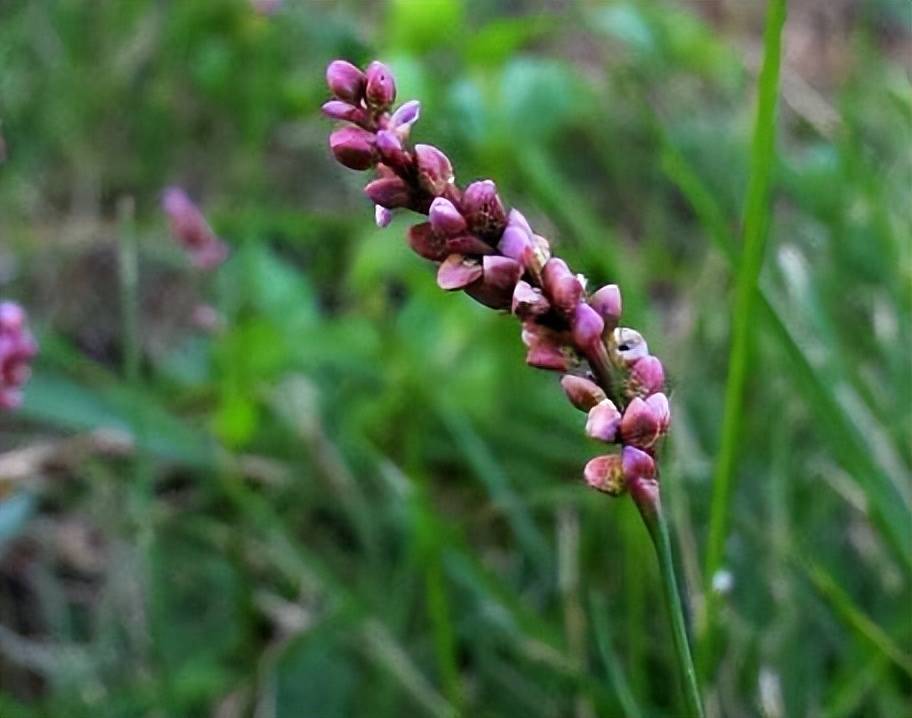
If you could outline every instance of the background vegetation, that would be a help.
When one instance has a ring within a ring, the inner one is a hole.
[[[22,410],[0,419],[0,709],[2,718],[173,716],[669,716],[680,706],[652,549],[632,505],[581,488],[580,469],[593,450],[552,376],[525,369],[516,324],[435,287],[429,268],[404,247],[405,216],[380,233],[355,175],[332,163],[326,145],[324,66],[334,57],[386,60],[398,75],[401,99],[421,98],[424,110],[415,136],[447,149],[462,180],[491,176],[591,281],[622,283],[627,321],[643,330],[672,377],[675,428],[664,450],[664,487],[703,669],[709,713],[715,716],[902,716],[912,693],[912,482],[912,347],[910,6],[903,0],[792,0],[785,29],[768,212],[756,214],[767,248],[750,336],[744,407],[729,449],[735,457],[720,572],[704,572],[720,436],[763,33],[764,5],[737,0],[671,1],[395,0],[380,2],[289,0],[271,17],[240,0],[9,0],[0,3],[0,121],[8,158],[0,167],[0,294],[28,305],[43,349]],[[193,272],[167,234],[157,197],[169,182],[188,186],[232,249],[232,259],[212,277]],[[195,306],[209,303],[221,313],[219,325],[200,327]],[[708,592],[714,592],[717,631],[704,631]]]

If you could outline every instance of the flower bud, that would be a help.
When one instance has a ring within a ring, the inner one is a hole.
[[[563,312],[568,314],[574,311],[579,303],[584,289],[576,276],[572,274],[564,261],[558,258],[551,258],[544,266],[542,277],[543,286],[553,305]]]
[[[364,120],[364,113],[362,109],[340,100],[331,100],[323,104],[322,109],[323,114],[330,118],[340,120],[358,123]]]
[[[567,397],[574,406],[581,411],[588,412],[601,402],[607,399],[604,390],[594,382],[586,378],[570,374],[566,374],[561,380],[561,385]]]
[[[162,193],[162,207],[168,217],[172,234],[188,254],[191,262],[195,267],[206,270],[216,268],[227,256],[227,247],[216,235],[198,208],[184,191],[177,187],[169,187]]]
[[[617,437],[622,418],[618,409],[610,399],[605,398],[589,410],[586,426],[586,434],[590,437],[608,443],[613,443]]]
[[[612,337],[612,350],[613,358],[617,364],[630,366],[635,362],[649,355],[647,343],[640,333],[635,330],[624,327],[619,327],[614,330]]]
[[[375,146],[383,162],[389,167],[401,170],[410,166],[411,159],[407,152],[404,151],[402,144],[398,136],[395,132],[388,130],[379,130],[376,135]]]
[[[626,482],[655,479],[656,474],[654,459],[646,452],[632,446],[625,446],[622,450],[621,454],[623,474]]]
[[[621,314],[622,304],[620,291],[618,285],[613,284],[602,287],[590,296],[588,302],[602,317],[605,323],[606,329],[610,331],[616,328]]]
[[[433,146],[425,144],[418,144],[414,147],[417,163],[419,184],[426,191],[435,197],[441,195],[454,180],[452,165],[448,157],[440,150]]]
[[[330,147],[337,161],[348,168],[356,170],[366,170],[373,166],[377,160],[374,134],[357,127],[344,127],[334,131],[330,136]]]
[[[668,430],[671,420],[670,406],[667,398],[664,393],[658,392],[653,394],[645,399],[646,403],[658,421],[660,433],[664,434]]]
[[[593,458],[586,465],[584,471],[585,480],[590,487],[613,496],[618,496],[623,494],[626,488],[621,455],[605,455]]]
[[[498,243],[498,249],[500,253],[515,260],[527,267],[529,258],[533,255],[533,245],[531,235],[519,225],[510,224],[505,229]]]
[[[440,265],[437,276],[437,283],[440,288],[449,291],[461,289],[482,277],[483,273],[482,265],[476,260],[468,258],[458,254],[451,254]]]
[[[444,260],[450,254],[446,248],[443,239],[434,232],[429,222],[426,222],[410,227],[408,231],[408,241],[410,246],[416,253],[425,258],[430,260],[439,262]]]
[[[463,195],[462,209],[472,232],[485,239],[493,240],[500,237],[506,225],[506,214],[502,203],[497,193],[495,183],[490,180],[472,182],[466,189]]]
[[[405,140],[409,136],[411,128],[420,116],[420,102],[416,100],[412,100],[401,105],[391,116],[389,122],[389,129],[394,131],[401,140]]]
[[[518,317],[523,320],[543,315],[549,311],[550,305],[548,301],[540,290],[531,286],[530,284],[524,281],[519,281],[516,285],[512,299],[511,311]]]
[[[445,236],[456,236],[465,232],[467,227],[466,221],[451,201],[442,197],[436,197],[430,205],[429,213],[429,217],[431,224],[436,232]]]
[[[378,110],[387,110],[395,100],[396,90],[394,76],[387,66],[378,61],[373,61],[366,70],[366,84],[365,95],[368,105]]]
[[[357,106],[363,98],[366,82],[366,77],[360,69],[348,62],[341,60],[336,60],[329,64],[326,74],[327,83],[332,93],[339,99]]]
[[[505,309],[510,307],[515,287],[522,274],[522,267],[512,259],[503,256],[489,255],[482,258],[483,276],[481,280],[466,288],[467,294],[486,306],[496,309]]]
[[[37,345],[27,329],[25,312],[19,305],[9,301],[1,301],[0,306],[0,410],[16,409],[22,402],[22,387],[30,376],[30,362],[37,353]]]
[[[523,214],[515,208],[510,210],[508,217],[508,226],[513,226],[521,229],[531,236],[533,233],[531,226]]]
[[[626,388],[628,395],[646,397],[663,389],[665,380],[663,366],[660,360],[652,355],[648,355],[637,360],[631,366]]]
[[[526,357],[527,364],[543,369],[566,372],[570,369],[570,360],[560,335],[556,332],[533,321],[525,321],[523,325],[522,340],[529,350]]]
[[[654,446],[660,435],[661,431],[660,417],[656,415],[651,406],[639,397],[635,397],[628,405],[624,413],[620,427],[620,432],[624,443],[644,449],[648,449]]]
[[[411,189],[405,181],[398,177],[388,177],[374,180],[364,187],[364,192],[374,203],[388,209],[392,209],[409,206],[412,198]]]
[[[584,352],[590,352],[594,350],[596,345],[600,344],[604,323],[601,317],[594,309],[584,302],[580,302],[576,307],[572,320],[572,333],[574,342],[579,349]]]
[[[378,228],[384,229],[391,223],[393,216],[392,211],[380,205],[375,205],[375,221]]]

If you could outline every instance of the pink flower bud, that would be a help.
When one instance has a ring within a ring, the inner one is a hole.
[[[502,255],[512,258],[525,266],[528,266],[528,259],[532,256],[533,246],[531,235],[519,225],[510,224],[506,228],[503,233],[498,244],[498,248]]]
[[[403,169],[410,166],[411,159],[407,152],[404,151],[402,144],[398,136],[395,132],[388,130],[379,130],[376,135],[375,146],[383,162],[392,168]]]
[[[601,402],[607,400],[604,390],[594,382],[586,378],[570,374],[566,374],[561,380],[561,385],[570,402],[578,409],[588,413]]]
[[[332,93],[339,99],[357,106],[363,98],[366,81],[365,75],[360,69],[348,62],[341,60],[336,60],[329,64],[326,74],[326,81]]]
[[[375,145],[375,135],[361,128],[355,127],[344,127],[334,131],[330,136],[330,147],[337,161],[348,168],[356,170],[365,170],[370,168],[377,162],[377,155]]]
[[[632,446],[625,446],[622,450],[621,454],[623,474],[626,481],[629,482],[654,479],[656,474],[654,459],[646,452]]]
[[[37,352],[37,345],[27,329],[25,312],[19,305],[9,301],[1,301],[0,306],[0,409],[8,410],[17,408],[22,402],[22,388],[30,374],[30,364]]]
[[[363,119],[363,113],[361,109],[340,100],[331,100],[323,104],[321,109],[324,115],[330,118],[345,121],[358,122]]]
[[[584,471],[585,480],[590,487],[613,496],[623,495],[625,488],[625,481],[621,455],[605,455],[593,458],[586,465]]]
[[[618,285],[613,284],[602,287],[590,296],[588,302],[602,317],[605,323],[606,330],[610,331],[616,328],[621,314],[622,304],[620,291]]]
[[[441,195],[454,180],[452,165],[448,157],[440,150],[433,146],[425,144],[417,144],[414,148],[418,170],[418,180],[421,187],[435,197]]]
[[[584,302],[580,302],[576,307],[572,320],[572,333],[574,342],[579,349],[584,352],[591,352],[602,341],[601,337],[604,323],[601,317],[594,309]]]
[[[551,258],[544,266],[542,277],[543,286],[553,305],[565,313],[569,314],[574,312],[582,296],[583,288],[579,280],[569,269],[565,262],[558,258]]]
[[[515,287],[522,274],[522,268],[516,261],[502,256],[490,255],[483,257],[482,263],[483,269],[482,279],[466,288],[466,293],[481,303],[495,309],[505,309],[510,307]]]
[[[627,395],[632,396],[646,397],[663,389],[665,380],[663,366],[660,360],[652,355],[648,355],[637,360],[632,364],[627,385]]]
[[[529,365],[544,369],[566,372],[570,369],[570,360],[560,334],[533,321],[525,321],[523,325],[522,340],[529,350],[527,354],[526,361]]]
[[[476,260],[456,254],[452,254],[445,259],[438,269],[437,281],[439,288],[450,291],[464,288],[481,277],[483,273],[482,265]]]
[[[456,236],[462,234],[466,231],[467,225],[465,220],[451,201],[442,197],[436,197],[430,205],[429,214],[429,218],[432,226],[436,232],[445,236]]]
[[[447,258],[450,253],[444,245],[444,240],[434,232],[429,222],[425,222],[411,227],[408,232],[408,241],[411,248],[418,254],[423,257],[432,261],[440,262]]]
[[[388,209],[392,209],[409,206],[412,198],[411,189],[405,181],[398,177],[384,177],[371,182],[363,188],[366,195],[376,204]]]
[[[522,320],[528,319],[545,314],[550,308],[550,304],[539,289],[533,287],[525,281],[519,281],[514,290],[512,301],[511,311]]]
[[[380,205],[375,205],[375,220],[377,227],[382,229],[387,227],[391,223],[393,216],[392,211]]]
[[[502,203],[497,193],[495,183],[490,180],[474,182],[467,187],[463,195],[462,210],[472,232],[485,239],[498,239],[506,226],[506,214]]]
[[[644,449],[648,449],[654,446],[661,433],[661,419],[643,399],[635,397],[628,405],[624,413],[620,427],[620,431],[623,443]]]
[[[409,136],[411,128],[420,116],[420,102],[416,100],[412,100],[401,105],[391,116],[389,122],[389,129],[394,130],[401,140],[405,140]]]
[[[396,89],[394,76],[387,66],[378,61],[373,61],[366,70],[366,84],[365,95],[368,105],[379,110],[386,110],[392,105],[396,96]]]
[[[525,231],[530,237],[533,233],[531,226],[523,214],[515,208],[510,210],[508,217],[508,226],[514,226]]]
[[[187,252],[193,265],[204,270],[213,269],[227,258],[227,247],[215,234],[200,211],[183,190],[176,187],[169,187],[162,193],[162,206],[169,219],[172,234]]]
[[[608,443],[613,443],[617,437],[622,418],[620,413],[614,403],[609,399],[605,398],[589,410],[585,433],[592,438]]]
[[[671,421],[671,414],[668,399],[664,393],[659,392],[653,394],[645,399],[646,403],[658,421],[660,433],[664,434],[667,431]]]

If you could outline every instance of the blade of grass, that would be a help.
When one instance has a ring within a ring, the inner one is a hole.
[[[589,598],[591,619],[600,656],[611,684],[616,692],[618,700],[622,707],[623,715],[627,718],[641,718],[643,714],[636,702],[621,665],[611,643],[611,637],[606,617],[608,608],[603,596],[592,591]]]
[[[748,367],[755,323],[755,310],[758,282],[767,244],[770,176],[775,154],[776,112],[781,54],[781,38],[786,16],[786,0],[769,0],[764,38],[764,57],[759,79],[757,110],[752,144],[749,182],[743,222],[744,243],[736,280],[734,310],[732,320],[732,338],[725,398],[721,440],[714,475],[705,577],[708,586],[722,564],[736,463],[738,455]],[[706,591],[706,608],[703,620],[703,633],[707,648],[710,644],[715,620],[716,600],[712,591]]]

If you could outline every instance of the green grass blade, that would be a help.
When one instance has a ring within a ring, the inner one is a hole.
[[[728,525],[732,488],[739,447],[748,365],[754,326],[758,281],[764,258],[768,225],[770,175],[775,152],[775,114],[778,92],[782,32],[786,13],[786,0],[770,0],[764,37],[764,58],[759,80],[758,104],[752,145],[750,178],[744,214],[743,229],[744,243],[736,281],[734,311],[732,321],[732,339],[727,380],[721,442],[715,468],[705,575],[708,583],[721,566]],[[707,591],[707,600],[703,634],[710,637],[714,620],[715,604],[712,591]]]

